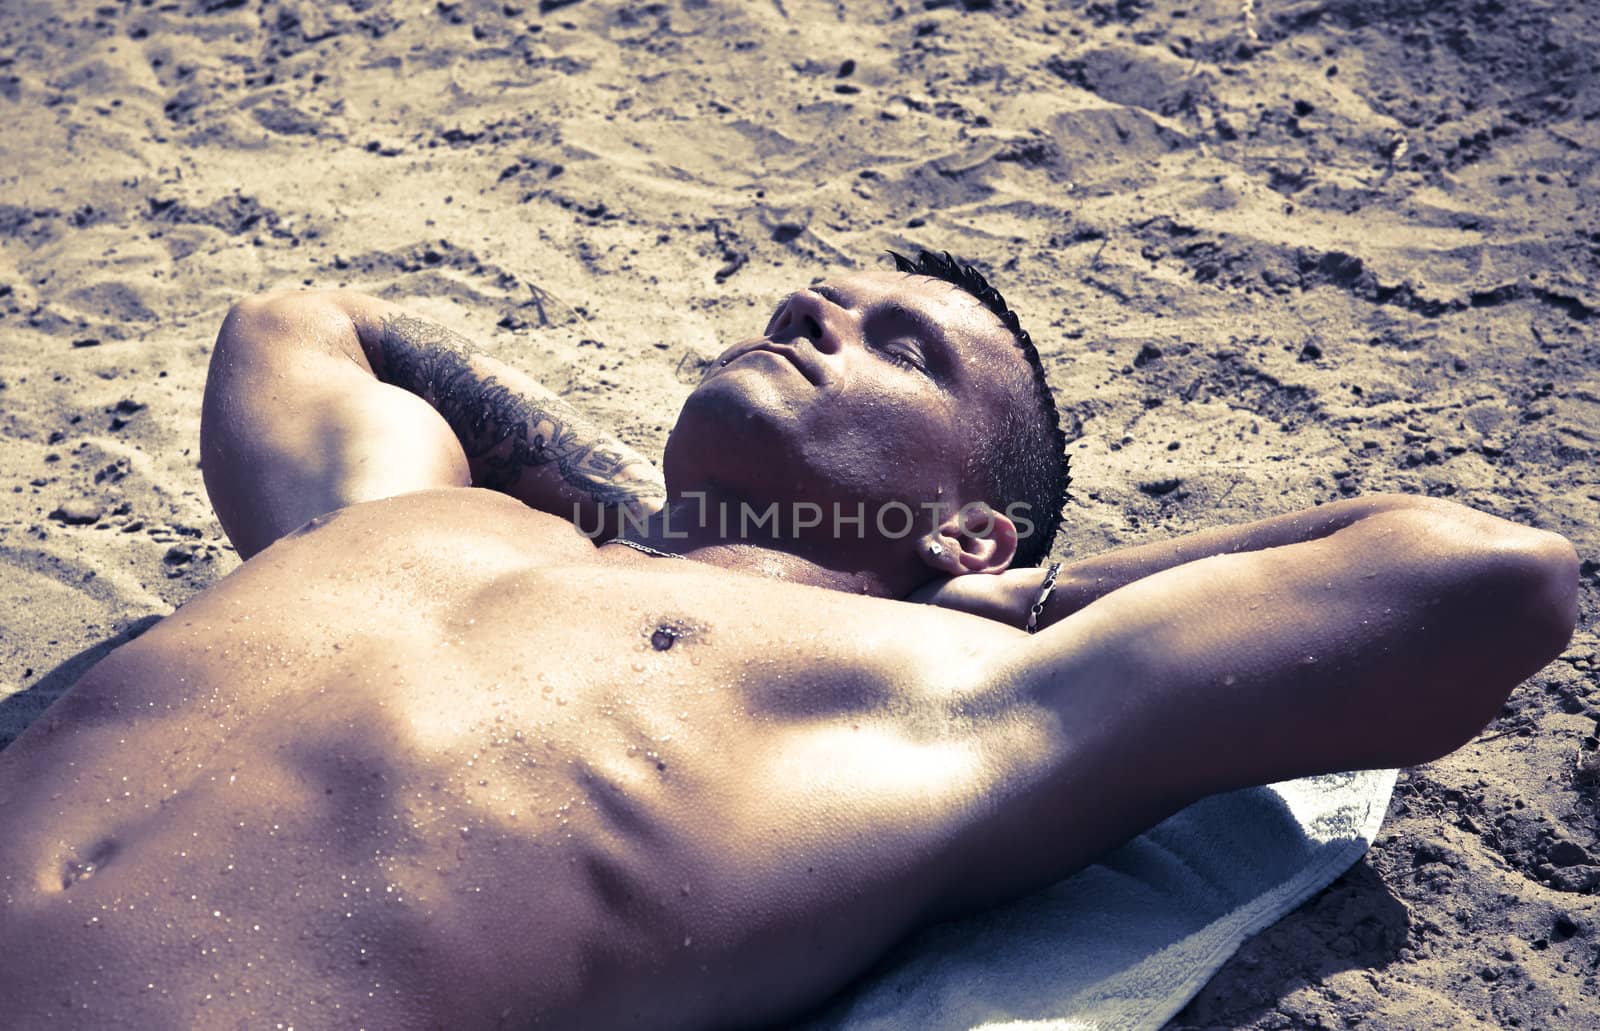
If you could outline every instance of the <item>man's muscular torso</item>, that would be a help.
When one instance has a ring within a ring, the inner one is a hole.
[[[957,613],[799,586],[589,543],[564,522],[488,492],[447,489],[348,508],[277,544],[105,662],[0,760],[0,866],[10,1027],[165,1027],[174,1013],[206,1014],[211,1027],[723,1026],[778,1016],[848,977],[959,889],[965,847],[997,790],[1050,750],[1036,723],[1015,718],[994,660],[1020,633]]]

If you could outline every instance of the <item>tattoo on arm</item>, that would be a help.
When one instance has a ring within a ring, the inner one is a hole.
[[[424,398],[443,416],[462,445],[477,485],[507,493],[516,486],[524,470],[555,463],[563,481],[600,504],[631,504],[662,493],[653,471],[641,477],[638,467],[649,465],[594,428],[568,404],[557,398],[536,398],[521,394],[472,366],[472,345],[446,328],[404,314],[385,317],[379,340],[385,381]]]

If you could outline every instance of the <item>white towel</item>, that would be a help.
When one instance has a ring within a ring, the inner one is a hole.
[[[1395,780],[1394,770],[1320,776],[1214,796],[1185,809],[1101,860],[1049,889],[979,916],[931,928],[894,950],[874,972],[805,1025],[808,1031],[1002,1031],[1128,1031],[1160,1028],[1191,999],[1246,938],[1274,922],[1331,881],[1365,852],[1380,827]]]

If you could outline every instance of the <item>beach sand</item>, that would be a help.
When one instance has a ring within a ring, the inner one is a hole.
[[[1172,1028],[1600,1028],[1600,841],[1596,600],[1600,459],[1600,80],[1600,8],[1582,1],[1338,0],[854,3],[789,0],[346,2],[207,0],[51,3],[5,0],[0,21],[0,740],[7,740],[103,653],[238,565],[208,506],[197,462],[199,409],[210,343],[230,302],[266,288],[349,286],[404,301],[541,379],[647,452],[657,453],[684,395],[722,344],[758,333],[777,297],[835,269],[884,266],[883,249],[945,248],[978,262],[1033,328],[1071,432],[1076,482],[1058,552],[1076,555],[1378,490],[1434,494],[1569,536],[1584,558],[1581,626],[1567,653],[1529,681],[1479,739],[1443,761],[1403,773],[1384,829],[1367,859],[1239,952]]]

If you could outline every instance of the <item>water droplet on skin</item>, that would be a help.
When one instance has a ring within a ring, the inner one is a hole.
[[[1223,677],[1222,682],[1224,686],[1232,686],[1237,683],[1237,676],[1231,673],[1229,673]]]

